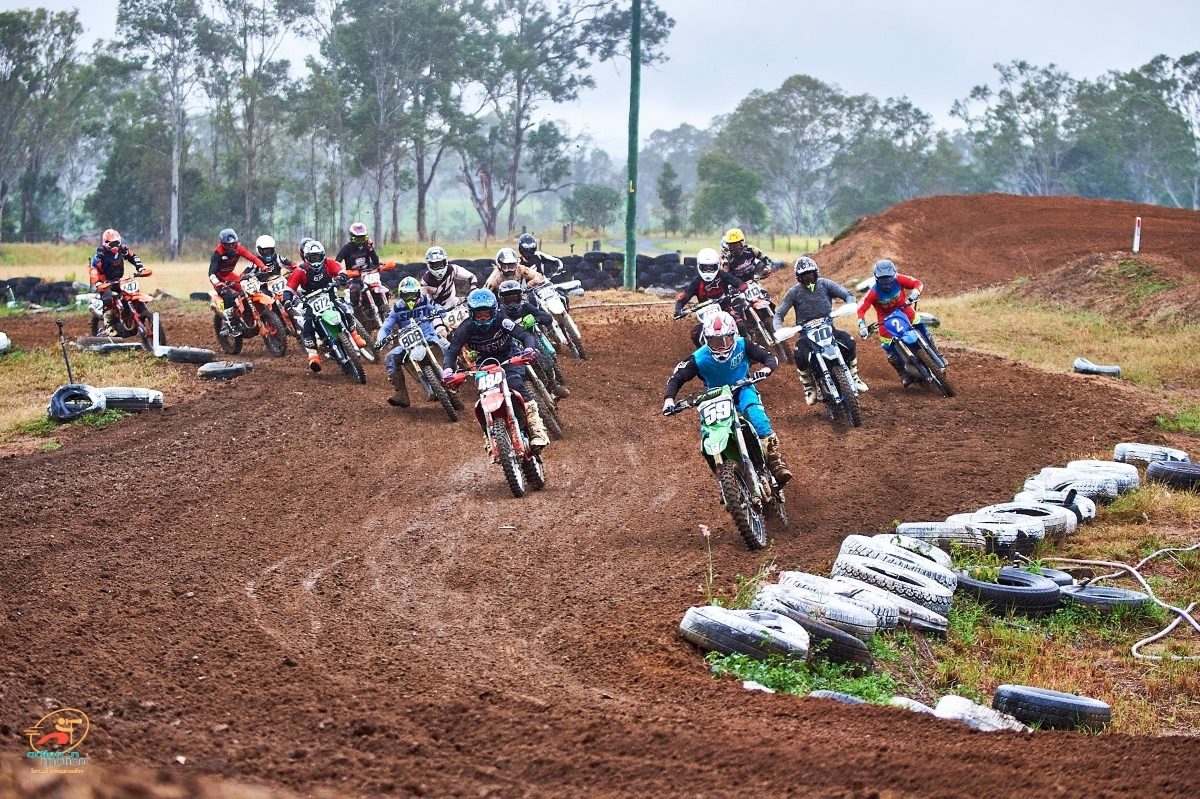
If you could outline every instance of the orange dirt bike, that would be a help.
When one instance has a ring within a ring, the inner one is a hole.
[[[240,333],[229,329],[224,314],[224,302],[216,290],[210,290],[211,306],[214,314],[213,323],[217,340],[223,351],[229,354],[237,354],[241,352],[245,338],[262,335],[268,353],[275,358],[285,356],[287,348],[287,328],[275,309],[276,301],[274,294],[269,292],[260,279],[251,273],[240,278],[241,294],[237,297],[235,316],[241,321],[242,327]]]
[[[153,351],[152,315],[147,305],[151,297],[140,289],[139,279],[152,275],[152,269],[144,269],[131,277],[114,282],[101,282],[96,284],[96,291],[101,293],[109,287],[113,287],[113,325],[118,336],[124,338],[138,336],[147,351]],[[103,324],[103,306],[98,295],[92,303],[92,335],[99,335]],[[159,331],[159,344],[166,344],[166,336],[165,329],[160,318]]]
[[[289,313],[283,303],[288,276],[281,267],[280,274],[271,277],[268,273],[252,273],[264,284],[264,292],[275,300],[272,309],[282,321],[288,335],[292,336],[298,339],[302,339],[302,319]]]
[[[393,270],[397,264],[393,262],[387,262],[378,267],[362,266],[346,269],[346,274],[350,280],[350,298],[357,292],[359,298],[357,303],[351,302],[356,317],[368,334],[367,339],[372,340],[390,311],[390,293],[388,287],[383,283],[381,272]]]
[[[504,367],[509,364],[527,366],[533,359],[518,355],[503,363],[490,358],[466,372],[458,372],[444,380],[447,386],[454,387],[465,381],[468,375],[474,378],[479,395],[474,414],[484,431],[493,461],[502,466],[510,490],[515,497],[521,498],[530,490],[541,490],[545,484],[545,475],[540,455],[532,451],[525,413],[524,399],[509,390]]]

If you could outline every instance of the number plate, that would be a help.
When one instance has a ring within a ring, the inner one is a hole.
[[[733,413],[733,402],[731,396],[721,396],[700,404],[698,411],[705,425],[713,425],[730,418]]]
[[[826,346],[833,338],[833,326],[826,321],[805,327],[805,332],[807,337],[819,346]]]
[[[258,293],[260,290],[262,285],[259,279],[253,276],[243,277],[241,281],[244,293],[251,295]]]
[[[696,311],[696,315],[699,321],[703,324],[707,322],[722,310],[719,304],[715,303],[714,304],[705,306]]]
[[[268,289],[271,294],[278,296],[283,294],[286,287],[286,280],[281,276],[271,280],[268,284]]]
[[[362,279],[365,285],[370,286],[379,284],[382,280],[378,272],[369,272],[362,275]]]
[[[332,306],[332,301],[328,294],[322,293],[307,299],[310,308],[314,313],[319,314],[329,310]]]
[[[476,379],[477,388],[480,393],[492,392],[498,390],[505,378],[505,374],[503,370],[476,372]]]
[[[405,350],[408,350],[424,343],[424,337],[419,328],[413,327],[407,327],[398,335],[397,346]]]
[[[121,285],[122,291],[132,294],[139,291],[139,284],[137,280],[126,280]]]
[[[761,300],[769,300],[769,293],[757,283],[750,283],[744,293],[746,298],[750,302],[755,302]]]
[[[535,289],[535,294],[538,299],[544,301],[549,301],[553,299],[558,299],[558,295],[556,290],[552,285],[546,284]]]
[[[464,306],[460,305],[446,312],[445,319],[447,325],[451,328],[456,328],[468,317],[468,311]]]

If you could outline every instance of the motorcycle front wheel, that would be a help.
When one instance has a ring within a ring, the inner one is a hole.
[[[422,363],[421,368],[422,374],[434,392],[436,398],[443,408],[450,422],[457,422],[459,417],[448,390],[433,366],[429,363]]]
[[[764,518],[751,504],[751,493],[736,463],[726,460],[717,467],[717,475],[723,500],[741,536],[750,550],[758,550],[766,547],[767,539]]]
[[[507,427],[502,419],[493,419],[491,430],[492,437],[496,444],[500,460],[506,479],[509,488],[514,497],[520,498],[525,495],[527,488],[526,476],[521,464],[521,459],[514,449]]]
[[[831,365],[831,375],[842,398],[841,408],[847,420],[852,427],[859,427],[862,423],[862,415],[858,400],[851,387],[848,370],[839,364]]]
[[[937,386],[945,397],[951,397],[955,396],[955,390],[946,377],[945,370],[937,367],[934,360],[928,351],[922,348],[917,351],[916,356],[924,367],[928,370]]]
[[[270,355],[277,358],[285,356],[287,349],[287,332],[282,321],[273,310],[263,310],[261,317],[261,330],[264,344]]]
[[[339,335],[338,340],[346,356],[346,360],[342,366],[344,372],[354,378],[357,383],[364,384],[368,381],[362,364],[355,351],[349,335],[344,329]]]

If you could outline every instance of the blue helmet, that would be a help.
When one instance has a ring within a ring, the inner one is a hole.
[[[477,288],[468,295],[466,303],[474,324],[482,326],[489,325],[496,316],[498,302],[495,295],[487,288]]]

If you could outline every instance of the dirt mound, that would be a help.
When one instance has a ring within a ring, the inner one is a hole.
[[[698,524],[711,526],[718,585],[755,572],[763,558],[741,545],[697,452],[695,418],[659,416],[662,386],[685,347],[686,324],[666,322],[664,309],[595,310],[584,321],[591,360],[563,364],[575,393],[562,404],[569,435],[547,451],[547,490],[515,501],[482,451],[480,432],[468,419],[452,426],[434,405],[391,410],[378,366],[363,387],[331,372],[308,375],[301,358],[255,359],[255,372],[158,412],[124,420],[54,451],[0,462],[5,528],[0,547],[0,672],[0,733],[12,751],[22,751],[21,733],[52,701],[81,707],[92,719],[89,757],[100,767],[130,764],[176,775],[219,774],[305,793],[326,790],[358,796],[746,795],[800,792],[810,796],[1071,796],[1198,795],[1198,741],[1052,733],[989,735],[908,711],[757,694],[711,677],[700,654],[675,633],[686,607],[701,601],[707,559]],[[845,534],[887,529],[894,518],[936,518],[1008,497],[1031,470],[1125,440],[1163,441],[1142,398],[1099,380],[1041,373],[963,351],[953,353],[959,396],[948,400],[900,388],[877,347],[862,348],[866,426],[846,439],[806,407],[786,369],[763,388],[797,481],[788,496],[793,528],[776,537],[774,552],[780,567],[827,570]],[[197,317],[177,340],[201,343],[211,335],[208,318]]]
[[[1185,321],[1194,322],[1200,312],[1200,282],[1181,262],[1169,257],[1119,252],[1094,254],[1062,267],[1031,277],[1019,286],[1019,293],[1029,299],[1057,303],[1135,322]]]
[[[1026,197],[991,194],[968,196],[943,196],[904,201],[880,215],[861,219],[847,236],[820,251],[816,260],[834,278],[843,281],[867,277],[874,262],[880,258],[893,258],[902,272],[918,275],[934,294],[943,296],[1044,273],[1097,253],[1110,253],[1131,248],[1135,217],[1143,217],[1142,254],[1173,259],[1191,276],[1200,276],[1200,212],[1122,202],[1065,197]]]

